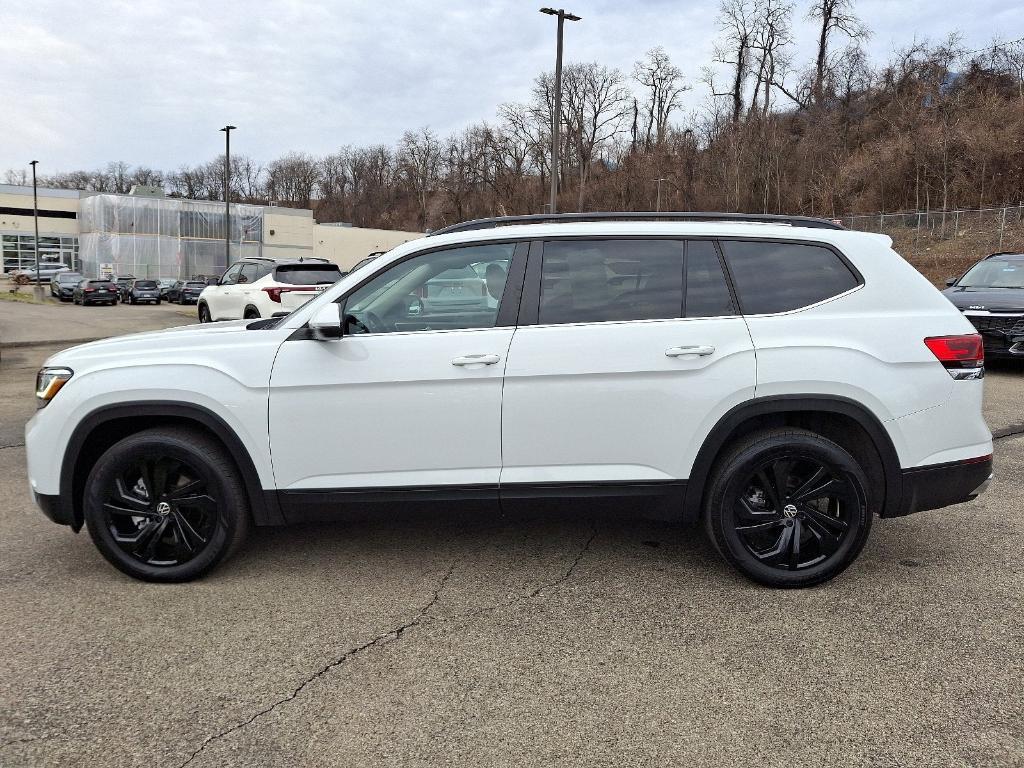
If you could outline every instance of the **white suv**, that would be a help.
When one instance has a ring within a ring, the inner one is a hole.
[[[886,236],[847,231],[819,219],[695,214],[517,217],[466,223],[398,247],[285,317],[138,334],[75,347],[53,356],[38,375],[38,411],[26,428],[31,491],[48,517],[77,531],[85,524],[104,557],[124,572],[149,581],[183,581],[208,572],[238,545],[250,524],[274,525],[440,501],[500,505],[553,497],[611,501],[624,515],[655,514],[704,525],[723,558],[758,583],[800,587],[824,581],[846,568],[862,550],[875,515],[887,518],[970,500],[991,478],[992,441],[981,412],[984,364],[981,340],[965,317],[895,252]],[[466,281],[435,277],[464,274],[468,266],[481,276],[488,301],[448,301],[445,291],[472,292]]]
[[[289,313],[341,278],[342,274],[338,266],[318,257],[292,260],[281,260],[253,256],[237,262],[227,269],[216,284],[205,287],[196,303],[200,323],[222,320],[266,318]]]

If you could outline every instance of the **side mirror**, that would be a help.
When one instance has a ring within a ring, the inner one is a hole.
[[[319,308],[307,324],[314,339],[322,341],[341,339],[342,335],[342,327],[339,304],[332,302]]]
[[[951,287],[956,283],[957,279],[958,278],[952,277],[946,279],[946,285],[947,287]]]

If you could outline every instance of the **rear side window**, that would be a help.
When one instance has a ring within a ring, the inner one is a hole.
[[[311,263],[309,264],[296,264],[277,267],[274,279],[278,282],[297,285],[311,285],[335,283],[341,276],[340,268],[333,264]]]
[[[681,241],[661,240],[617,240],[577,241],[546,241],[544,248],[539,318],[539,324],[577,323],[675,318],[681,316],[683,295],[683,245]]]
[[[829,249],[818,245],[780,242],[722,241],[721,245],[735,286],[742,309],[745,314],[769,314],[799,309],[846,292],[859,284],[857,277],[837,254]]]
[[[687,317],[710,317],[736,315],[737,311],[730,292],[715,245],[710,241],[690,241],[687,246],[686,263],[686,286],[685,313]]]

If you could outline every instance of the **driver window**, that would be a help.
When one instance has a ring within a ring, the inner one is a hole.
[[[515,247],[514,243],[476,245],[431,252],[399,263],[374,278],[351,294],[345,302],[345,334],[377,333],[484,328],[494,327]]]
[[[234,265],[230,268],[222,275],[221,282],[222,285],[232,285],[236,283],[243,264],[240,262]]]

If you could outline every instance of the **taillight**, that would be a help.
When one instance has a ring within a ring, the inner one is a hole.
[[[281,303],[281,294],[285,292],[314,292],[317,290],[315,286],[293,286],[289,287],[266,287],[261,290],[267,293],[270,299],[277,303]]]
[[[967,335],[960,335],[924,338],[924,343],[947,370],[954,379],[961,380],[982,378],[984,374],[984,349],[982,337],[977,333]]]
[[[84,292],[91,292],[95,291],[95,289],[90,287],[84,289]]]

